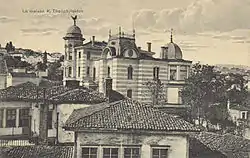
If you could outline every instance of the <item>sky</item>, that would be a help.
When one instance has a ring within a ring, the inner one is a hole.
[[[165,45],[170,42],[170,31],[173,27],[173,39],[175,43],[179,45],[182,50],[185,59],[206,64],[226,64],[245,65],[250,66],[250,0],[157,0],[75,0],[45,0],[41,1],[31,0],[14,0],[8,1],[4,0],[0,0],[0,4],[7,4],[0,6],[0,45],[5,46],[8,41],[12,41],[16,47],[29,48],[36,50],[54,52],[64,52],[64,42],[62,38],[65,34],[67,30],[73,23],[70,15],[78,15],[77,24],[81,29],[83,34],[86,39],[85,42],[89,41],[92,36],[96,36],[96,40],[103,41],[107,41],[110,28],[114,34],[118,32],[118,28],[120,25],[125,33],[131,33],[134,26],[136,33],[136,40],[137,46],[147,49],[147,42],[152,42],[152,49],[158,57],[160,51],[160,47]],[[65,13],[64,10],[72,10],[77,12]],[[53,12],[53,8],[62,12]],[[31,12],[40,10],[37,13]]]

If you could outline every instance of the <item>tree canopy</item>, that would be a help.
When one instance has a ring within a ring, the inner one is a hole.
[[[186,84],[183,89],[181,93],[183,100],[185,104],[190,105],[189,113],[190,119],[205,118],[203,119],[214,118],[210,115],[215,115],[215,112],[222,112],[216,115],[221,118],[217,118],[221,120],[226,120],[228,116],[224,116],[223,109],[217,109],[217,111],[211,112],[213,104],[218,103],[226,107],[227,101],[229,100],[234,103],[243,104],[247,96],[246,83],[243,76],[239,74],[223,74],[217,71],[215,71],[214,66],[204,65],[198,63],[193,65],[189,78],[186,79]]]

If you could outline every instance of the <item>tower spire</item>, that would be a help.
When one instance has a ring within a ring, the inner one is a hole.
[[[132,23],[133,33],[133,37],[135,37],[135,31],[134,20],[132,16]]]
[[[170,38],[170,42],[173,43],[173,29],[172,27],[170,31],[171,33]]]
[[[74,26],[76,26],[76,23],[77,15],[73,16],[71,16],[74,22]]]

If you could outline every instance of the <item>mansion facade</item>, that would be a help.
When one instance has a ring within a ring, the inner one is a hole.
[[[108,42],[100,42],[95,40],[95,36],[92,37],[91,41],[84,43],[85,40],[80,28],[76,24],[76,19],[74,19],[74,24],[67,31],[66,35],[63,39],[65,40],[65,52],[63,81],[64,85],[73,84],[95,88],[100,92],[105,93],[108,86],[122,94],[128,97],[139,101],[143,103],[148,103],[152,102],[152,94],[150,94],[149,89],[145,84],[149,81],[153,81],[159,79],[163,84],[164,102],[168,105],[175,105],[179,106],[182,105],[182,100],[179,92],[185,83],[185,78],[188,78],[190,67],[193,61],[184,60],[182,57],[182,52],[179,46],[173,42],[172,34],[170,42],[165,46],[161,47],[160,58],[152,57],[155,53],[151,51],[151,43],[148,41],[148,49],[144,50],[136,45],[135,31],[131,34],[126,34],[119,29],[119,33],[114,35],[109,32]]]

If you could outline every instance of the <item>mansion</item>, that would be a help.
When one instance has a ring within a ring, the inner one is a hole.
[[[111,30],[109,33],[108,42],[100,42],[95,40],[95,36],[92,37],[91,41],[84,43],[85,39],[80,29],[76,24],[76,16],[74,19],[74,24],[68,28],[66,35],[63,39],[65,40],[65,52],[63,81],[64,85],[77,85],[84,86],[96,89],[100,92],[106,93],[108,87],[128,97],[139,101],[143,103],[148,103],[152,102],[152,94],[150,94],[149,89],[145,84],[147,82],[159,80],[163,83],[164,103],[168,105],[178,106],[182,105],[182,100],[179,93],[185,83],[184,81],[188,76],[189,71],[192,61],[184,60],[183,57],[182,52],[179,46],[173,42],[172,33],[170,41],[166,46],[161,46],[160,58],[153,57],[154,53],[151,49],[151,43],[148,41],[148,49],[144,50],[136,44],[135,29],[132,34],[127,34],[122,32],[120,27],[118,34],[111,34]]]

